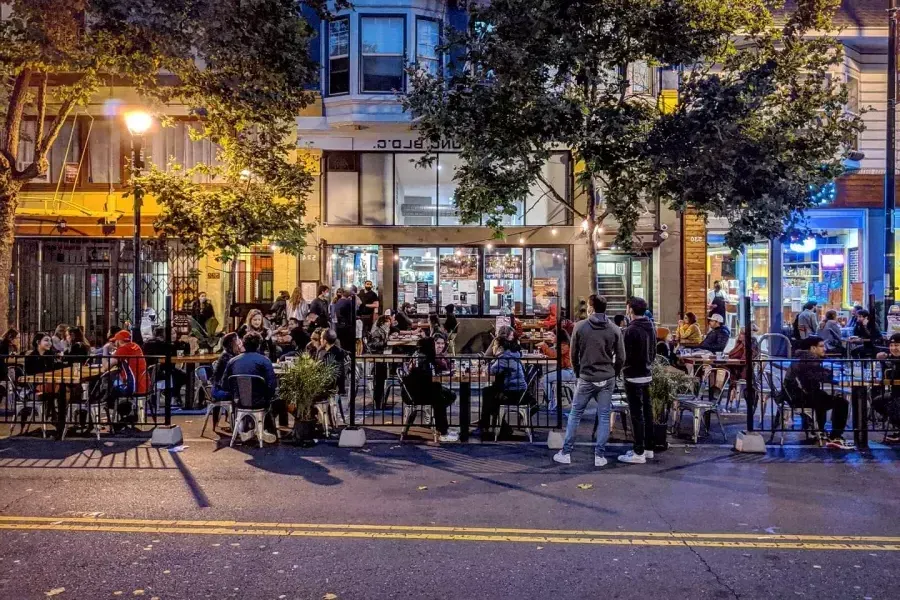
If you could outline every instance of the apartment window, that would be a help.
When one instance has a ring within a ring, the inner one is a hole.
[[[628,70],[628,78],[630,82],[631,90],[631,94],[648,94],[652,92],[652,85],[653,81],[652,72],[652,68],[644,61],[637,61],[629,65]]]
[[[112,119],[95,119],[91,125],[88,137],[88,157],[86,161],[86,174],[88,183],[103,184],[116,184],[120,183],[124,160],[120,123]]]
[[[46,173],[30,181],[34,183],[57,183],[61,181],[63,186],[72,186],[69,176],[73,173],[77,175],[81,152],[81,122],[70,119],[64,123],[59,133],[51,146],[47,156],[49,163],[49,167]],[[32,119],[23,121],[21,126],[17,160],[17,168],[22,169],[26,168],[34,161],[37,142],[36,137],[37,121]],[[45,124],[45,132],[49,129],[51,121],[47,120]]]
[[[441,63],[441,55],[439,50],[441,26],[439,22],[433,19],[421,18],[416,18],[416,62],[420,69],[435,77],[439,75]]]
[[[350,62],[350,19],[344,18],[329,22],[329,36],[328,95],[349,94]]]
[[[173,126],[162,126],[144,136],[144,152],[149,162],[163,169],[168,169],[170,163],[178,164],[186,170],[202,164],[210,167],[221,166],[218,156],[219,147],[210,140],[205,138],[198,139],[194,137],[200,126],[195,122],[180,120],[174,122]],[[217,175],[201,173],[194,173],[192,180],[196,183],[221,183],[224,179]]]
[[[361,18],[361,85],[361,92],[387,93],[403,89],[403,77],[405,46],[405,17],[370,16]]]

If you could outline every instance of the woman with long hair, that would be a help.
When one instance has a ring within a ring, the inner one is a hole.
[[[66,334],[66,339],[68,347],[64,353],[67,356],[88,357],[91,352],[90,346],[86,341],[81,328],[77,327],[68,327]]]
[[[13,328],[9,328],[0,339],[0,357],[3,357],[16,354],[19,350],[18,342],[19,338],[19,333],[17,329]]]
[[[56,328],[51,338],[54,350],[59,354],[64,353],[67,349],[66,337],[69,327],[65,324],[59,324]]]
[[[286,307],[286,317],[288,320],[293,318],[302,323],[306,317],[309,311],[309,307],[308,303],[303,297],[301,288],[296,286],[288,299]]]
[[[263,341],[259,348],[259,354],[268,355],[271,349],[270,331],[265,325],[264,317],[262,311],[258,309],[251,309],[248,313],[244,323],[238,330],[238,335],[242,338],[249,332],[256,332],[262,337]]]
[[[411,401],[417,405],[432,405],[435,427],[440,435],[439,440],[443,442],[455,442],[459,440],[458,433],[449,431],[448,409],[454,401],[456,397],[452,391],[433,380],[434,375],[440,372],[435,343],[435,338],[427,337],[419,340],[416,353],[413,358],[412,365],[404,379],[404,386],[407,392],[412,396]]]

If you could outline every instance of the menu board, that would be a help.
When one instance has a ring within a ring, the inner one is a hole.
[[[807,297],[808,301],[813,301],[821,304],[825,304],[828,302],[829,292],[829,282],[809,282],[807,289]]]
[[[477,255],[466,255],[458,256],[452,254],[440,256],[439,273],[441,279],[474,280],[478,280]]]
[[[485,255],[485,279],[516,279],[521,278],[523,272],[522,255],[515,255],[504,254],[500,255]]]
[[[540,314],[545,314],[549,313],[549,307],[558,302],[559,290],[559,282],[558,278],[533,278],[533,304],[535,313]]]
[[[418,281],[416,284],[416,300],[430,300],[429,284],[428,282]]]

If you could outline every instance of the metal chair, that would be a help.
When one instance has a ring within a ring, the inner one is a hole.
[[[630,407],[624,393],[617,380],[612,396],[610,416],[610,432],[614,429],[617,417],[621,415],[624,432],[627,440],[629,431],[630,415]],[[595,415],[594,425],[592,435],[592,441],[596,441],[598,426],[599,428],[599,410]]]
[[[26,426],[29,422],[36,422],[39,414],[42,433],[42,437],[46,438],[45,402],[41,393],[37,392],[35,386],[28,384],[18,385],[17,380],[25,375],[24,369],[18,366],[8,368],[7,373],[8,384],[7,401],[11,401],[13,406],[13,419],[10,425],[9,435],[12,436],[20,412],[26,409],[30,411],[29,418],[22,421],[20,428],[20,436],[27,431]]]
[[[203,437],[205,430],[215,408],[225,411],[231,423],[232,428],[234,428],[233,418],[234,414],[233,407],[233,403],[230,399],[226,400],[215,400],[212,393],[212,384],[211,377],[212,367],[208,366],[201,366],[196,369],[195,376],[198,390],[202,389],[208,398],[206,408],[203,426],[201,430],[201,437]],[[213,422],[213,432],[215,432],[216,422]]]
[[[254,408],[255,400],[263,394],[259,391],[265,388],[266,382],[263,377],[256,375],[232,375],[229,379],[229,384],[235,399],[233,426],[233,431],[230,446],[232,446],[237,438],[240,425],[246,416],[254,420],[256,434],[260,448],[264,446],[263,438],[265,418],[270,408]],[[276,438],[280,437],[276,427]]]
[[[330,429],[337,429],[337,415],[339,407],[339,397],[337,393],[331,393],[325,401],[314,403],[314,407],[317,412],[317,416],[322,423],[325,431],[326,438],[330,436]]]
[[[401,430],[400,441],[402,443],[416,417],[421,413],[424,421],[430,428],[432,432],[434,442],[437,443],[439,435],[435,427],[433,410],[433,406],[426,404],[417,404],[414,396],[411,392],[408,386],[406,377],[398,373],[401,389],[401,395],[403,410],[403,429]]]
[[[534,405],[534,400],[535,396],[530,391],[537,379],[539,369],[537,365],[529,365],[525,371],[526,388],[518,397],[516,403],[501,403],[499,407],[498,420],[494,433],[494,441],[497,442],[504,421],[510,423],[509,419],[514,409],[517,414],[520,424],[524,421],[526,424],[524,428],[528,436],[529,442],[533,442],[533,432],[531,424],[531,412]]]
[[[790,358],[793,356],[791,340],[783,334],[776,333],[766,333],[758,337],[759,351],[761,356],[766,357],[781,357]]]
[[[780,445],[784,444],[785,423],[790,423],[792,428],[794,415],[799,413],[806,440],[808,439],[811,428],[818,445],[824,445],[824,440],[813,409],[807,408],[793,408],[795,401],[788,385],[782,385],[781,389],[782,393],[774,396],[773,401],[778,408],[774,417],[772,425],[772,432],[768,443],[773,442],[776,431],[780,431]],[[771,373],[765,373],[771,390],[776,389]],[[798,391],[800,394],[804,393],[799,381],[796,381]]]
[[[693,430],[692,441],[696,444],[698,440],[701,416],[703,418],[707,433],[710,434],[711,417],[714,413],[719,423],[723,438],[727,443],[727,435],[724,429],[719,412],[719,406],[730,379],[730,372],[725,369],[714,368],[708,370],[704,375],[697,395],[693,398],[680,398],[676,400],[673,409],[676,415],[674,429],[676,433],[679,429],[682,415],[684,411],[691,411],[693,416]],[[705,391],[708,399],[703,399]]]

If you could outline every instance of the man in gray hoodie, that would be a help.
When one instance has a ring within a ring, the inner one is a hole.
[[[601,467],[608,463],[603,455],[609,435],[611,402],[616,378],[622,368],[625,357],[625,349],[621,330],[608,319],[605,313],[608,301],[602,296],[591,295],[590,302],[593,312],[588,319],[580,321],[575,327],[570,344],[573,369],[577,379],[575,392],[569,416],[563,448],[552,458],[560,464],[571,464],[570,454],[574,447],[576,431],[586,407],[591,400],[596,400],[599,420],[595,450],[595,467]]]

